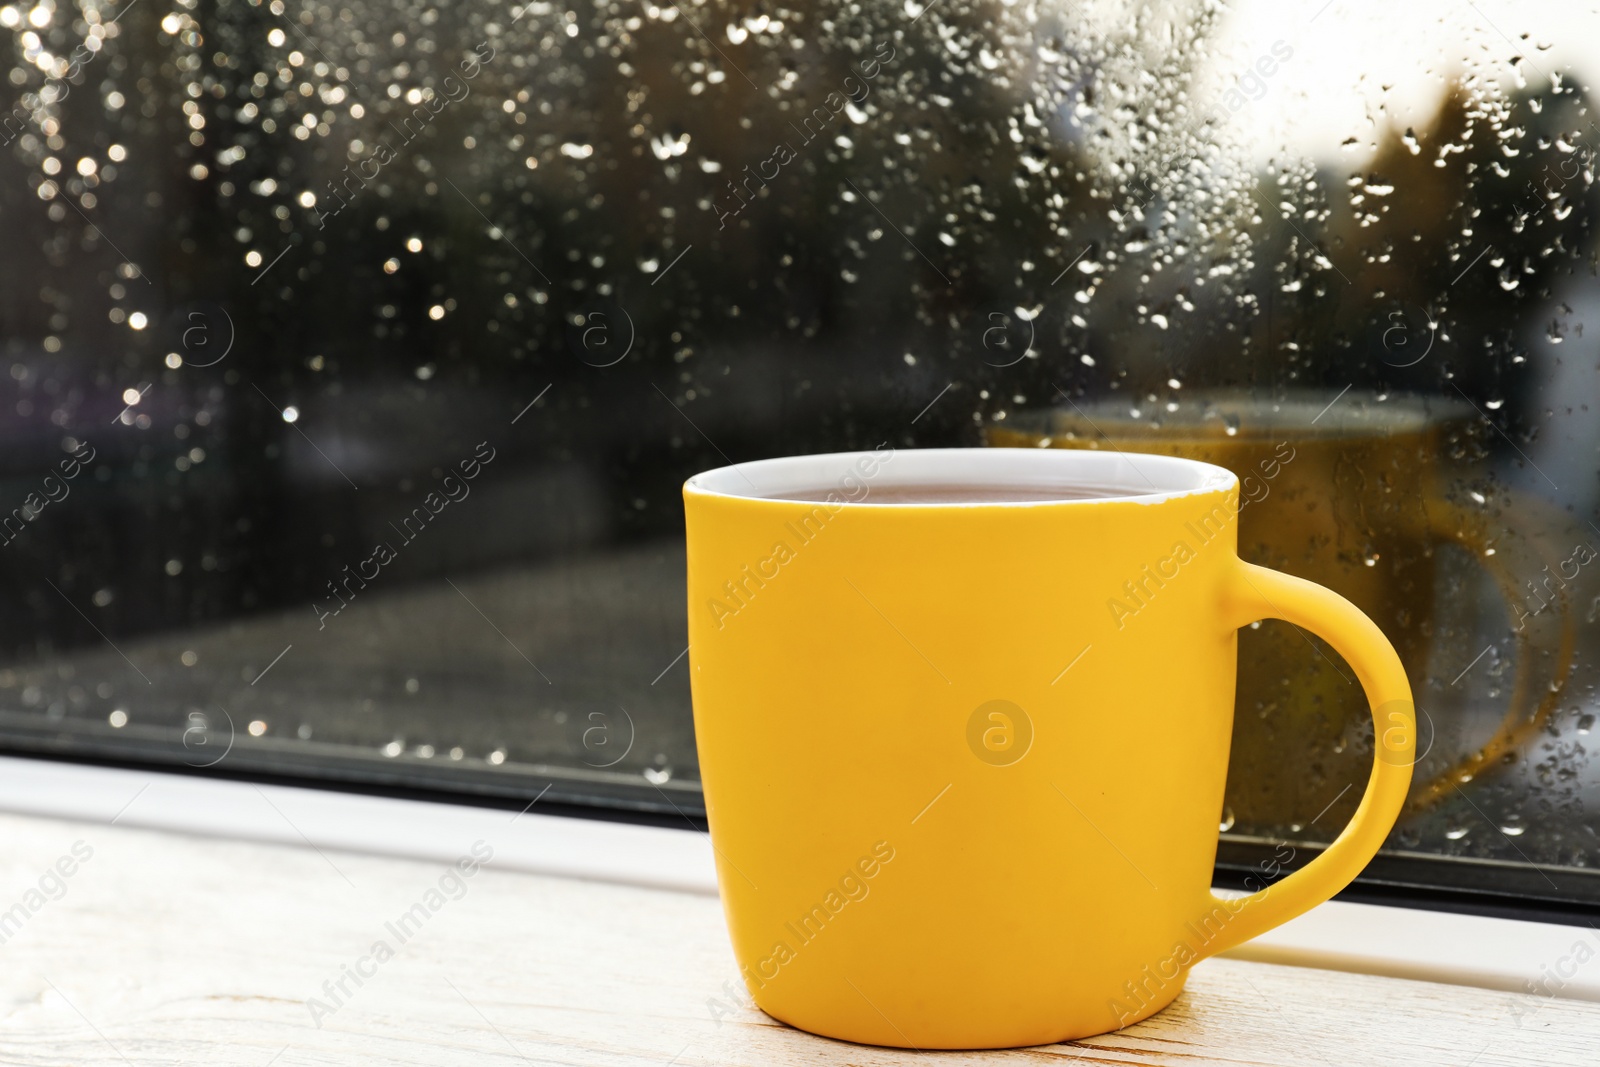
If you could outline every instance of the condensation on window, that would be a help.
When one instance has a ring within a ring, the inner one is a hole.
[[[0,174],[3,485],[0,729],[14,747],[270,767],[527,796],[556,781],[555,797],[698,811],[683,605],[682,478],[733,459],[854,447],[999,444],[1170,450],[1233,465],[1243,477],[1242,552],[1341,588],[1395,635],[1418,695],[1424,751],[1393,850],[1573,867],[1593,866],[1596,486],[1594,239],[1594,122],[1583,52],[1594,18],[1565,6],[1181,3],[873,2],[798,5],[706,3],[73,3],[0,6]],[[1278,623],[1245,632],[1225,836],[1329,840],[1355,808],[1373,752],[1372,723],[1337,652]]]

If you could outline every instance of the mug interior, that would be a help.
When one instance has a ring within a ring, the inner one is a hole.
[[[1221,467],[1190,459],[1136,452],[1063,450],[1026,448],[953,448],[868,451],[787,457],[741,463],[696,474],[685,483],[686,493],[813,503],[817,501],[795,496],[836,489],[842,505],[853,507],[998,507],[1083,506],[1115,500],[1151,503],[1195,493],[1222,491],[1236,485],[1236,475]],[[952,502],[874,501],[870,488],[906,488],[951,485],[973,485],[1045,491],[1066,486],[1092,491],[1093,498]]]

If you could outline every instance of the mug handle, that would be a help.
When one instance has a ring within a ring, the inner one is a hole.
[[[1400,657],[1376,625],[1349,601],[1321,585],[1238,560],[1234,573],[1227,580],[1225,619],[1235,629],[1266,618],[1277,618],[1315,632],[1330,643],[1355,671],[1371,706],[1375,732],[1373,771],[1355,814],[1335,840],[1313,861],[1282,880],[1246,897],[1223,900],[1207,893],[1213,909],[1231,917],[1197,955],[1197,960],[1224,951],[1287,921],[1334,896],[1358,875],[1384,842],[1405,803],[1415,756],[1416,730],[1412,692]]]
[[[1495,734],[1483,745],[1429,780],[1411,801],[1413,810],[1426,809],[1444,797],[1452,786],[1469,782],[1544,728],[1559,701],[1572,668],[1575,636],[1572,604],[1564,589],[1555,590],[1555,614],[1532,625],[1525,625],[1532,616],[1524,616],[1516,630],[1516,667],[1507,710]],[[1438,541],[1454,542],[1470,552],[1495,581],[1512,614],[1523,600],[1516,574],[1532,579],[1553,563],[1524,539],[1507,539],[1501,546],[1492,546],[1479,515],[1438,497],[1427,500],[1427,515],[1431,535]],[[1536,658],[1540,648],[1556,648],[1549,681],[1534,700],[1532,684],[1536,676]],[[1547,506],[1526,494],[1510,490],[1512,513],[1525,516],[1549,511]],[[1559,641],[1550,640],[1559,629]]]

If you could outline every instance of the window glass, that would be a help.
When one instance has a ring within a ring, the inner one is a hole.
[[[0,741],[11,750],[243,771],[701,815],[688,695],[680,482],[736,459],[893,444],[1152,449],[1212,459],[1244,477],[1243,554],[1341,589],[1395,638],[1418,692],[1423,748],[1410,809],[1373,871],[1398,882],[1592,901],[1596,616],[1600,611],[1595,334],[1595,122],[1581,46],[1598,28],[1574,4],[1045,3],[1016,0],[734,5],[726,3],[117,3],[41,0],[0,6],[0,348],[0,548]],[[1349,666],[1314,636],[1269,622],[1244,633],[1223,857],[1244,868],[1274,842],[1326,843],[1354,810],[1370,762],[1373,730]]]

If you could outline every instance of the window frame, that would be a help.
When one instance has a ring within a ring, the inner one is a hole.
[[[506,807],[248,780],[240,775],[179,773],[136,767],[114,767],[0,754],[0,811],[34,817],[343,852],[450,862],[475,838],[494,839],[494,866],[512,870],[713,896],[717,893],[714,852],[707,834],[647,817],[591,810],[514,810],[508,819]],[[1550,966],[1570,958],[1575,941],[1600,942],[1600,932],[1588,922],[1566,925],[1335,899],[1222,955],[1231,958],[1477,987],[1526,996],[1547,979]],[[1551,996],[1600,1003],[1600,966],[1565,977]]]

